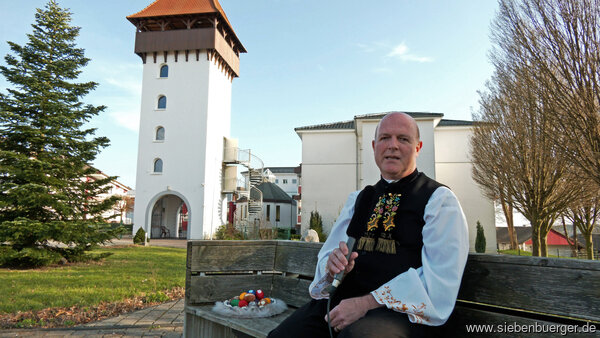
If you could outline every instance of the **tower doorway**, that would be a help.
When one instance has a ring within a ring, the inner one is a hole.
[[[188,208],[184,201],[176,195],[169,194],[162,197],[156,201],[152,209],[150,238],[178,238],[183,239],[187,238],[188,230],[188,221],[189,215]]]

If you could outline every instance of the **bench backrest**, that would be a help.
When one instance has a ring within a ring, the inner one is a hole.
[[[186,286],[186,304],[193,305],[228,299],[248,289],[262,289],[267,296],[281,299],[289,305],[297,307],[307,302],[310,298],[307,291],[314,274],[317,254],[321,247],[322,243],[310,243],[295,241],[278,241],[274,240],[260,241],[211,241],[200,240],[188,242]]]
[[[509,319],[523,323],[544,321],[555,322],[566,322],[577,320],[600,322],[600,261],[480,254],[470,254],[468,260],[459,293],[456,314],[459,323],[500,323]],[[267,295],[283,300],[290,305],[298,307],[310,299],[307,290],[314,274],[317,256],[322,244],[293,241],[188,241],[186,292],[186,303],[192,305],[227,299],[248,288],[264,290]]]

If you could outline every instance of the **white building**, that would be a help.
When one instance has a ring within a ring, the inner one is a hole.
[[[311,211],[317,210],[321,214],[325,231],[328,233],[340,212],[350,193],[376,183],[380,178],[379,171],[375,163],[372,144],[377,124],[386,113],[355,116],[353,120],[301,127],[295,129],[302,141],[302,233],[307,230]],[[471,177],[471,162],[469,158],[469,142],[472,126],[472,121],[442,120],[443,114],[431,113],[408,113],[417,121],[423,147],[417,159],[417,168],[428,176],[449,187],[459,199],[468,221],[471,248],[474,249],[476,222],[480,221],[484,228],[488,252],[496,252],[496,233],[493,202],[486,198]]]
[[[231,89],[232,81],[239,73],[239,54],[246,51],[236,36],[222,8],[216,0],[188,1],[185,6],[178,5],[172,0],[158,0],[139,12],[127,17],[136,27],[135,53],[141,57],[143,64],[143,75],[136,185],[136,201],[134,234],[142,226],[151,237],[163,236],[196,239],[208,237],[226,222],[226,202],[222,186],[224,167],[224,141],[230,132]]]
[[[297,214],[297,201],[293,199],[278,186],[270,182],[263,182],[256,187],[262,194],[262,219],[263,227],[268,228],[293,228],[296,226]],[[248,221],[249,213],[248,201],[246,197],[242,197],[236,201],[236,215],[235,219],[236,223],[243,223]]]
[[[113,207],[113,208],[102,213],[102,217],[110,222],[121,222],[124,224],[132,224],[132,216],[127,208],[127,199],[135,197],[134,192],[131,188],[116,180],[111,180],[107,185],[108,190],[105,192],[96,196],[100,201],[113,196],[117,196],[121,198]],[[86,177],[87,180],[92,180],[97,181],[106,179],[110,177],[101,171],[97,171],[97,172]]]
[[[299,189],[301,184],[300,180],[301,176],[300,167],[266,167],[272,174],[274,177],[274,183],[284,191],[291,197],[301,194]]]

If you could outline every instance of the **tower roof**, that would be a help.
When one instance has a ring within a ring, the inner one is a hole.
[[[232,26],[218,0],[156,0],[142,10],[126,17],[129,21],[138,27],[138,29],[147,31],[164,30],[165,26],[161,26],[158,22],[162,19],[166,19],[178,17],[185,18],[195,17],[216,16],[219,21],[223,22],[230,34],[236,42],[239,52],[246,52],[234,31]],[[179,20],[170,20],[169,25],[171,28],[180,29],[190,28],[189,23]],[[205,26],[198,21],[197,25],[201,26]]]
[[[154,2],[139,12],[126,17],[129,19],[144,18],[166,16],[171,16],[197,14],[218,13],[226,20],[230,27],[232,27],[226,15],[218,1],[219,0],[155,0]]]

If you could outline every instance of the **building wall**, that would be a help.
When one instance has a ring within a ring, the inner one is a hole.
[[[263,214],[266,224],[269,224],[274,227],[283,228],[293,228],[296,223],[297,214],[295,202],[293,205],[290,203],[263,202]],[[276,207],[280,205],[280,219],[278,222],[276,219]],[[266,222],[267,218],[267,206],[271,207],[270,208],[270,220]]]
[[[193,56],[186,62],[181,52],[177,62],[174,61],[174,54],[170,51],[166,63],[169,67],[169,78],[160,78],[159,73],[163,58],[160,54],[155,64],[150,56],[143,68],[143,79],[136,186],[135,231],[142,226],[148,231],[153,203],[162,196],[176,192],[181,195],[188,205],[189,215],[188,239],[201,239],[207,234],[214,232],[226,217],[225,201],[221,196],[221,179],[223,148],[223,138],[229,135],[230,115],[231,83],[214,62],[208,60],[204,51],[197,62]],[[163,172],[159,174],[153,173],[153,163],[156,158],[163,159]],[[165,141],[154,141],[157,126],[165,127]],[[165,95],[167,99],[166,109],[157,109],[157,102],[160,95]]]
[[[479,220],[483,227],[486,240],[486,253],[496,253],[496,240],[495,217],[493,203],[483,195],[479,187],[471,177],[472,165],[469,159],[469,140],[471,133],[471,127],[439,127],[435,129],[436,180],[448,186],[458,198],[466,217],[469,227],[469,234],[470,250],[475,251],[476,224]]]
[[[301,215],[302,223],[301,230],[303,235],[308,229],[311,211],[318,211],[322,218],[325,232],[329,232],[335,220],[338,216],[350,193],[357,190],[356,185],[356,138],[353,130],[346,131],[306,132],[302,134],[302,208]]]

